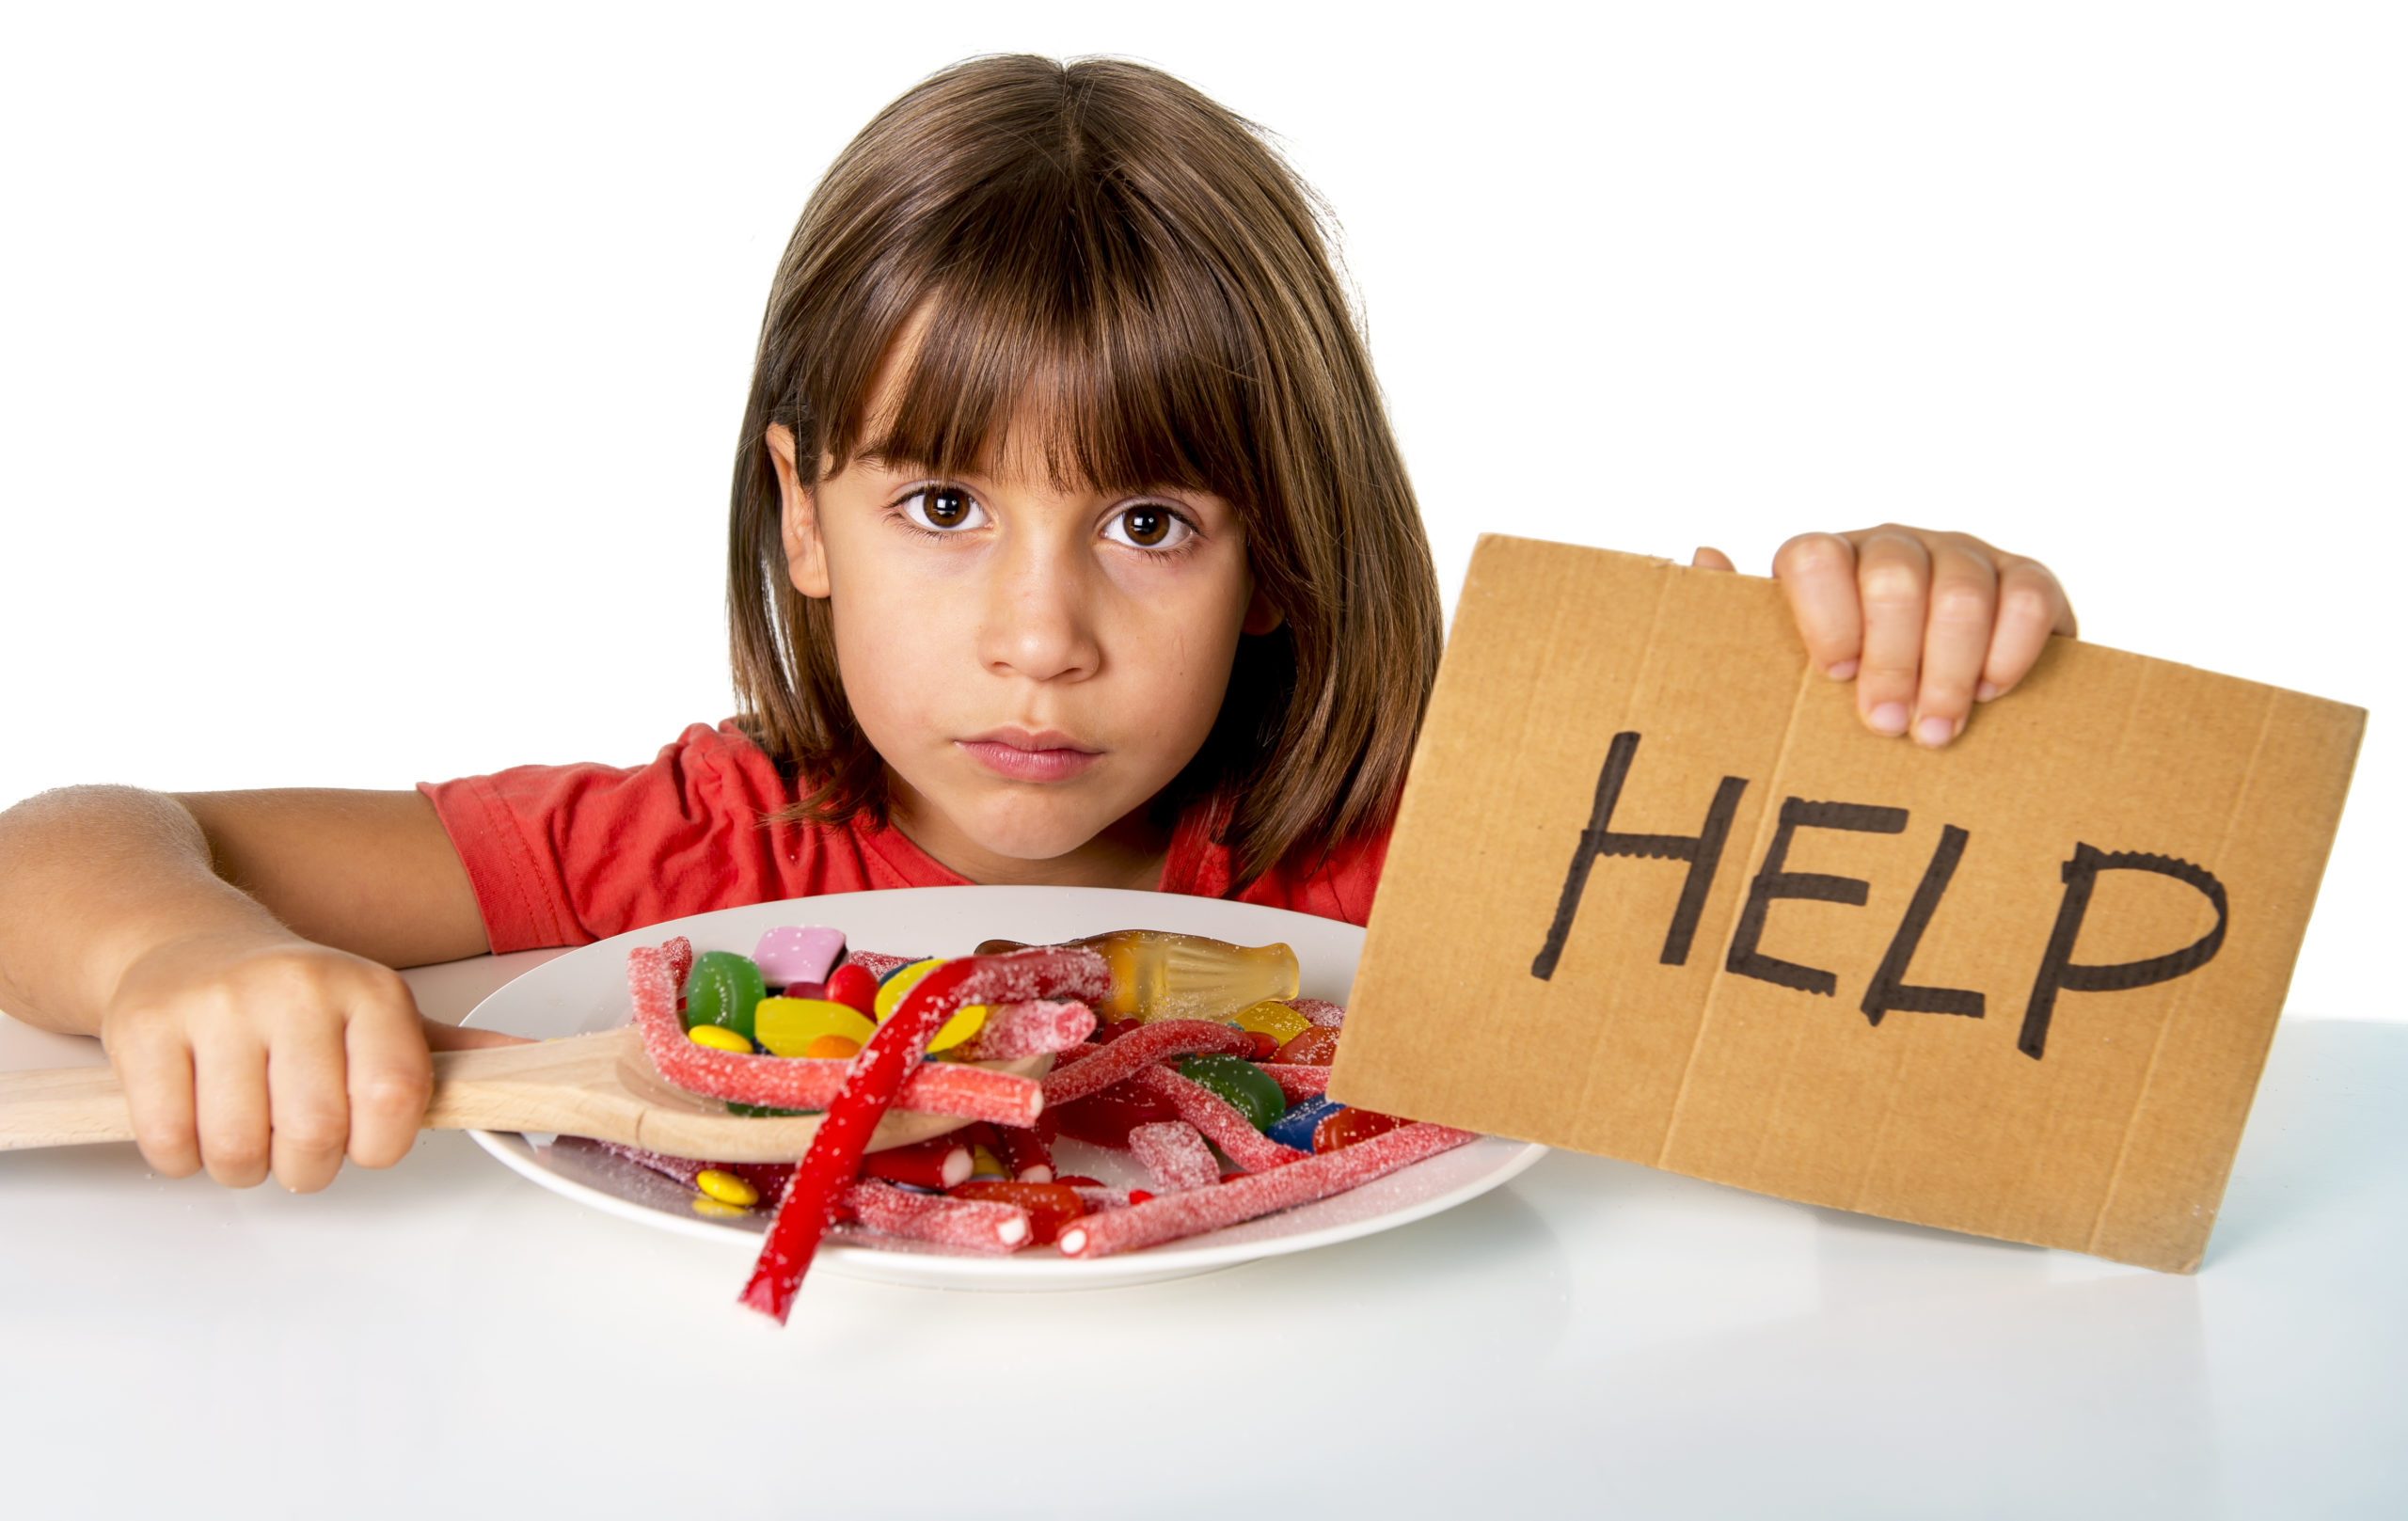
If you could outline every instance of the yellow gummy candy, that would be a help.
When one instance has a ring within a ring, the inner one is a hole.
[[[858,1045],[866,1041],[876,1027],[871,1021],[848,1006],[827,1000],[779,997],[763,999],[755,1007],[754,1031],[760,1044],[775,1055],[790,1057],[807,1056],[812,1044],[825,1036],[840,1037]]]
[[[931,971],[943,963],[942,959],[927,959],[903,967],[895,971],[879,986],[874,1002],[877,1022],[881,1024],[891,1017],[896,1007],[913,985]]]
[[[1261,1000],[1292,998],[1298,991],[1299,966],[1293,951],[1283,943],[1249,948],[1200,936],[1145,930],[1125,930],[1076,942],[1103,955],[1114,980],[1110,993],[1093,1006],[1106,1021],[1191,1019],[1226,1022]]]
[[[1269,1035],[1282,1045],[1311,1026],[1311,1022],[1284,1002],[1266,1000],[1249,1006],[1238,1014],[1233,1022],[1240,1029]]]

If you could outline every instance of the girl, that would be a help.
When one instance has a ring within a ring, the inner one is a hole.
[[[322,1188],[343,1161],[388,1166],[409,1149],[429,1093],[428,1044],[480,1038],[421,1022],[393,967],[591,939],[729,904],[865,888],[974,882],[1104,885],[1231,896],[1363,922],[1442,641],[1437,591],[1417,509],[1308,195],[1242,120],[1169,77],[1128,63],[996,57],[950,69],[892,104],[843,152],[803,212],[771,290],[735,470],[728,570],[739,718],[689,730],[644,768],[531,767],[393,794],[285,791],[166,797],[105,787],[52,793],[0,815],[0,1008],[51,1029],[99,1034],[123,1078],[145,1157],[162,1173]],[[1944,746],[2074,621],[2046,569],[1963,536],[1894,528],[1794,539],[1775,560],[1811,657],[1835,679],[1852,680],[1869,730]]]

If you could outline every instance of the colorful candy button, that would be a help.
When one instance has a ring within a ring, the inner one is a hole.
[[[715,1024],[698,1024],[688,1031],[689,1039],[698,1045],[739,1054],[755,1054],[755,1045],[737,1031]]]

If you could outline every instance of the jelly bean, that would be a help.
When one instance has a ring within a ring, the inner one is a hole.
[[[767,981],[777,984],[823,983],[845,952],[847,939],[840,929],[816,927],[779,927],[765,932],[757,943],[752,958]]]
[[[705,1194],[723,1203],[748,1209],[759,1201],[759,1192],[752,1183],[732,1172],[712,1168],[705,1168],[697,1173],[694,1180],[695,1186]]]
[[[1276,1084],[1244,1057],[1221,1054],[1209,1054],[1187,1057],[1177,1065],[1180,1074],[1221,1098],[1234,1108],[1258,1131],[1266,1130],[1285,1113],[1286,1099]]]
[[[1330,1064],[1339,1042],[1339,1033],[1336,1028],[1314,1026],[1300,1034],[1280,1048],[1269,1060],[1280,1064],[1305,1066],[1326,1066]]]
[[[1143,1092],[1125,1080],[1085,1097],[1044,1109],[1041,1118],[1049,1119],[1059,1134],[1115,1150],[1127,1150],[1129,1132],[1139,1125],[1178,1119],[1180,1114],[1168,1102]]]
[[[1094,1006],[1099,1016],[1108,1021],[1134,1018],[1141,1020],[1191,1019],[1223,1021],[1262,1000],[1293,997],[1298,990],[1298,962],[1292,950],[1285,944],[1248,948],[1200,936],[1149,930],[1125,930],[1075,942],[1102,955],[1113,974],[1112,991]]]
[[[1315,1130],[1323,1119],[1345,1108],[1320,1094],[1295,1103],[1265,1132],[1270,1139],[1299,1150],[1312,1150]]]
[[[1241,1029],[1263,1034],[1272,1038],[1274,1050],[1314,1025],[1312,1022],[1284,1002],[1265,999],[1241,1011],[1232,1022]]]
[[[1312,1149],[1317,1153],[1334,1151],[1356,1145],[1406,1125],[1410,1122],[1399,1117],[1363,1109],[1342,1108],[1339,1112],[1324,1118],[1316,1128],[1312,1136]]]
[[[751,1211],[744,1207],[732,1204],[698,1192],[690,1203],[694,1213],[707,1217],[725,1219],[743,1218],[751,1215]]]
[[[883,1023],[917,982],[928,973],[944,962],[941,959],[928,959],[895,967],[879,982],[872,1013],[879,1022]]]
[[[755,1044],[735,1030],[713,1024],[699,1024],[688,1031],[688,1038],[694,1043],[713,1049],[749,1055],[755,1054]]]
[[[1071,1188],[1058,1184],[976,1179],[947,1190],[948,1197],[994,1201],[1014,1205],[1027,1212],[1032,1228],[1031,1242],[1038,1244],[1052,1243],[1064,1226],[1085,1212],[1085,1207]]]
[[[753,1037],[753,1009],[767,994],[762,974],[749,959],[732,952],[713,951],[699,955],[686,979],[684,1022],[689,1031],[698,1024],[711,1024],[734,1030],[749,1041]]]
[[[805,1056],[811,1044],[823,1036],[839,1036],[854,1043],[856,1048],[875,1032],[875,1024],[857,1010],[842,1003],[790,997],[765,998],[755,1007],[753,1033],[758,1042],[775,1056],[791,1057]]]
[[[860,1042],[840,1035],[830,1034],[816,1037],[806,1046],[801,1054],[805,1057],[815,1059],[848,1060],[857,1055],[862,1047]]]
[[[1247,1060],[1258,1063],[1265,1061],[1276,1054],[1279,1043],[1272,1035],[1259,1031],[1242,1031],[1248,1043],[1247,1049],[1240,1054]]]
[[[827,1001],[847,1005],[866,1017],[874,1017],[878,980],[863,968],[848,963],[835,969],[824,983],[823,995]]]

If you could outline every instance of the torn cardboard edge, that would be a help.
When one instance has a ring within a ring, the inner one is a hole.
[[[2056,640],[2017,692],[1983,707],[1956,744],[1938,753],[1868,735],[1853,714],[1852,689],[1811,672],[1774,582],[1603,551],[1489,535],[1477,548],[1393,835],[1331,1088],[1341,1101],[1646,1164],[1789,1198],[2178,1271],[2194,1268],[2209,1235],[2345,798],[2365,717],[2361,709],[2069,640]]]

